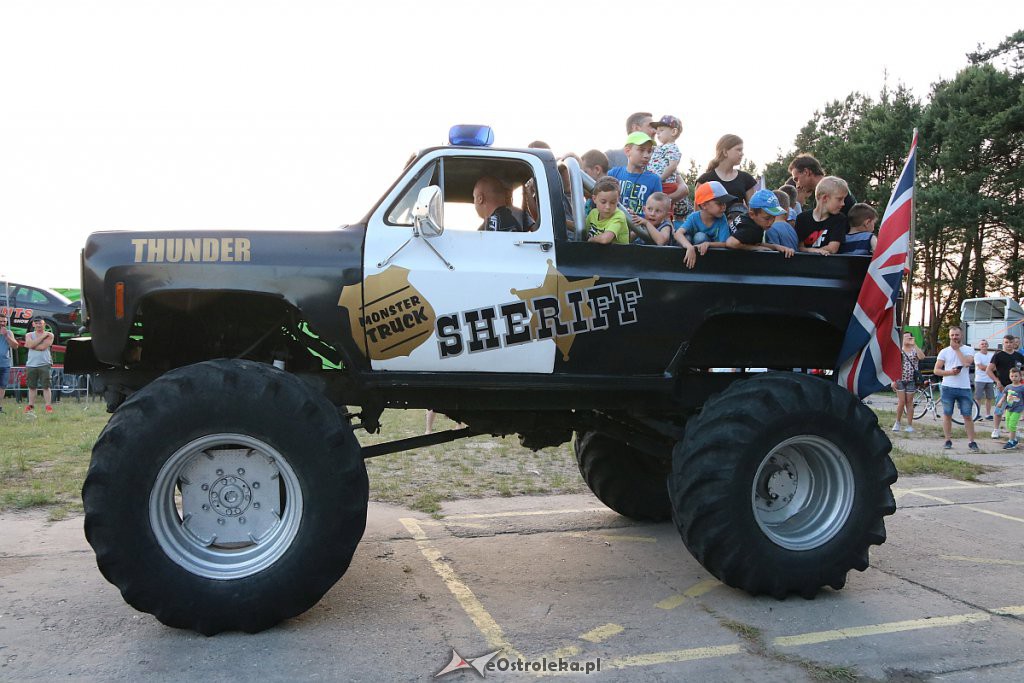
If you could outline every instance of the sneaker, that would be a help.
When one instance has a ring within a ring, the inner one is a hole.
[[[999,439],[1000,437],[1000,430],[996,429],[992,431],[991,438],[994,439]]]
[[[912,433],[915,431],[913,427],[908,425],[902,430],[907,433]]]
[[[980,449],[977,443],[973,441],[971,441],[968,445],[968,449],[972,452],[980,452]]]
[[[952,444],[951,440],[946,440],[944,444],[944,449],[948,450],[952,449]]]
[[[1017,442],[1011,440],[1006,443],[1002,448],[1004,449],[1002,450],[1010,450],[1014,449],[1017,445]]]
[[[52,414],[54,411],[52,405],[46,405],[45,410],[46,414]]]
[[[897,432],[901,431],[901,423],[898,421],[896,421],[893,426],[892,429],[893,432]]]
[[[993,415],[987,415],[984,419],[987,421],[993,421],[994,419]]]
[[[24,413],[29,413],[33,412],[34,408],[34,406],[30,404],[24,409]]]

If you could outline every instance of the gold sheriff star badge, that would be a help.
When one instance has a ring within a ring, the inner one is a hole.
[[[543,284],[536,288],[522,290],[510,289],[511,293],[527,303],[531,311],[530,321],[531,337],[537,339],[538,316],[533,307],[533,300],[539,297],[557,297],[559,305],[559,321],[568,325],[571,331],[574,318],[573,304],[566,297],[571,292],[584,290],[592,286],[599,280],[598,276],[576,280],[571,282],[555,269],[551,260],[547,260],[548,268]],[[555,343],[565,362],[569,359],[569,352],[577,334],[572,332],[568,334],[555,336]],[[592,314],[588,301],[584,299],[581,305],[581,314],[588,319]]]

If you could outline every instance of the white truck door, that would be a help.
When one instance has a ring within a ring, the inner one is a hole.
[[[538,338],[533,310],[528,299],[549,284],[555,297],[555,263],[551,202],[541,160],[526,153],[450,148],[431,151],[413,164],[368,219],[363,261],[362,302],[358,305],[351,287],[343,291],[341,305],[348,308],[354,335],[361,327],[365,336],[364,348],[374,370],[552,373],[556,348],[553,339]],[[538,191],[539,212],[534,232],[477,231],[481,221],[472,206],[472,187],[483,174],[501,177],[511,187],[519,187],[532,176]],[[411,207],[420,189],[430,185],[440,185],[444,199],[443,234],[433,237],[412,237]]]

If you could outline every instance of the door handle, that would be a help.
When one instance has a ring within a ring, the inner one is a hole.
[[[535,245],[540,247],[543,252],[547,252],[551,250],[553,246],[553,243],[548,241],[516,241],[513,245],[518,246]]]

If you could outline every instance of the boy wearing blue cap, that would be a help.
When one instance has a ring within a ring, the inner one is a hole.
[[[768,190],[761,190],[753,194],[750,200],[748,213],[737,216],[730,226],[730,235],[724,243],[704,243],[711,247],[724,247],[741,250],[768,250],[779,251],[787,258],[793,257],[794,249],[783,245],[763,243],[765,231],[770,228],[776,217],[785,214],[786,210],[781,207],[777,198],[773,192]]]

